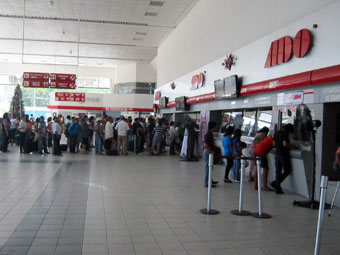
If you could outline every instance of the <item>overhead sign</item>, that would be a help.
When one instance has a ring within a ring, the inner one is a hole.
[[[55,101],[62,101],[79,102],[85,102],[85,93],[81,93],[65,92],[55,92]]]
[[[74,74],[70,74],[46,73],[24,72],[23,75],[23,86],[26,87],[41,88],[45,88],[66,89],[75,89],[76,87],[76,75]]]
[[[204,73],[199,73],[201,74],[195,75],[193,76],[191,82],[192,85],[191,88],[193,90],[197,89],[204,86],[205,78],[205,77]]]
[[[293,55],[298,58],[302,58],[307,55],[312,45],[312,37],[311,32],[307,29],[300,29],[297,33],[294,40],[289,36],[285,36],[272,42],[266,59],[265,68],[275,66],[289,61]]]
[[[34,88],[47,88],[49,87],[49,83],[48,80],[30,80],[24,79],[23,84],[23,86],[27,88],[27,87]]]
[[[51,80],[50,84],[50,88],[63,89],[75,89],[76,87],[76,85],[75,81],[71,82],[58,81],[54,81],[52,82]]]
[[[285,92],[284,99],[284,104],[299,104],[303,103],[304,97],[304,92],[302,91],[298,91],[300,92],[286,93]]]

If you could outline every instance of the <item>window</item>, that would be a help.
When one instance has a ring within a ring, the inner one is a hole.
[[[154,94],[154,90],[156,86],[156,83],[140,82],[133,82],[129,83],[126,83],[116,84],[115,89],[116,94],[148,94],[152,95]]]

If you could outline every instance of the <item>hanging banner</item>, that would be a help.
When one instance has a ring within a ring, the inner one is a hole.
[[[47,88],[49,87],[49,83],[47,79],[47,81],[41,80],[26,80],[24,79],[23,83],[23,87],[34,88]]]
[[[62,101],[79,102],[85,102],[85,93],[81,93],[65,92],[55,92],[55,101]]]

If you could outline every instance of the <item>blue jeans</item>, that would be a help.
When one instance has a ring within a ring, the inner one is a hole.
[[[95,148],[96,146],[95,151],[96,154],[101,154],[102,150],[102,140],[100,136],[96,133],[95,134]]]
[[[239,159],[235,159],[234,162],[233,172],[233,176],[234,180],[239,180],[240,178],[240,174],[241,160]],[[235,156],[240,156],[240,154],[236,153],[235,152]]]
[[[203,154],[203,158],[205,163],[205,177],[204,182],[205,186],[208,186],[209,176],[209,152],[208,150],[204,150]]]
[[[47,146],[47,141],[46,137],[40,137],[38,140],[38,152],[41,153],[42,153],[43,148],[44,150],[45,151],[43,152],[48,153]]]

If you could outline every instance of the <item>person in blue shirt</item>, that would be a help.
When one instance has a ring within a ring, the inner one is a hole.
[[[79,132],[79,125],[78,120],[74,117],[72,117],[72,122],[68,128],[69,138],[69,149],[71,153],[74,153],[75,151],[75,147],[76,145]]]
[[[229,126],[226,130],[226,131],[222,139],[222,143],[224,150],[224,156],[233,156],[233,149],[232,136],[234,129],[233,127]],[[227,164],[226,164],[224,180],[225,183],[232,183],[232,181],[228,178],[230,170],[233,168],[233,159],[231,158],[227,158],[229,159],[226,159]]]
[[[240,156],[242,155],[241,140],[240,141],[242,133],[240,129],[236,129],[234,132],[233,141],[233,148],[234,156]],[[234,163],[233,174],[234,181],[237,181],[237,183],[240,179],[240,172],[241,160],[239,159],[234,159]]]

